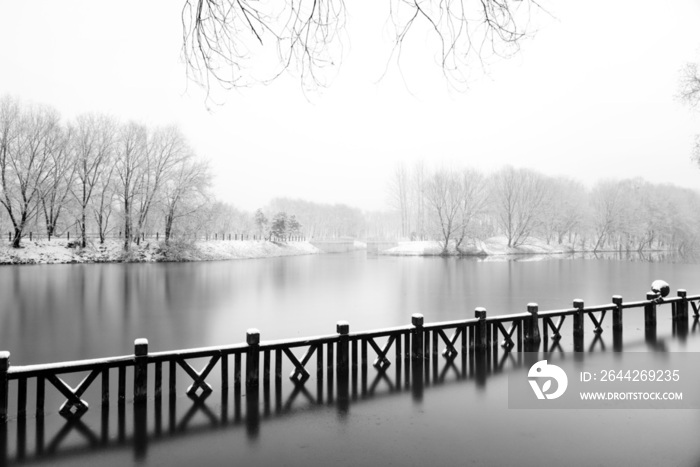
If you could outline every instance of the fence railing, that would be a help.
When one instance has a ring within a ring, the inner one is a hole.
[[[183,431],[195,415],[200,414],[214,426],[224,427],[244,423],[250,436],[256,436],[261,416],[268,417],[272,406],[277,417],[289,413],[295,400],[306,398],[313,405],[334,403],[341,414],[348,409],[350,400],[376,396],[376,387],[386,385],[391,394],[409,390],[417,401],[421,401],[424,388],[442,384],[451,375],[485,384],[486,376],[498,373],[511,361],[516,369],[521,365],[520,351],[562,352],[560,341],[570,334],[575,352],[584,352],[584,332],[595,337],[586,342],[589,352],[598,346],[605,350],[602,333],[612,330],[613,350],[622,351],[623,316],[633,309],[644,312],[644,343],[656,346],[657,314],[671,312],[673,334],[683,339],[689,334],[689,310],[694,313],[693,332],[699,327],[700,295],[688,296],[685,290],[678,290],[677,297],[665,298],[651,292],[642,301],[624,302],[620,296],[613,296],[611,303],[586,307],[582,300],[574,300],[571,308],[539,312],[537,304],[529,304],[525,313],[489,317],[485,309],[476,307],[473,318],[425,324],[422,314],[412,315],[410,324],[383,329],[351,333],[349,323],[337,322],[335,333],[307,338],[261,341],[258,330],[248,329],[245,342],[232,345],[150,353],[146,339],[135,340],[133,354],[107,358],[35,365],[10,365],[10,352],[0,352],[0,451],[0,459],[8,459],[7,420],[17,420],[15,460],[27,459],[26,418],[33,411],[36,418],[34,458],[53,456],[68,433],[77,432],[93,446],[111,446],[113,437],[109,432],[110,404],[118,404],[118,433],[115,446],[131,441],[137,457],[144,455],[149,438],[162,439],[163,399],[167,396],[166,429],[172,438]],[[65,426],[47,443],[44,437],[44,416],[55,410],[65,418]],[[125,433],[125,403],[133,401],[133,436],[128,440]],[[176,416],[176,398],[185,395],[193,402],[181,419]],[[220,416],[212,411],[205,401],[216,391],[221,395]],[[85,422],[100,416],[101,435]],[[152,407],[153,432],[148,434],[147,405]],[[229,420],[229,390],[233,388],[233,419]],[[291,385],[292,389],[285,402],[282,397],[282,385]],[[72,387],[67,381],[76,381],[75,376],[83,378]],[[245,388],[245,403],[241,404],[241,389]],[[610,314],[613,319],[610,327],[605,320]],[[241,406],[245,408],[245,421],[241,417]]]
[[[101,382],[101,404],[109,404],[111,396],[109,383],[113,373],[117,374],[117,399],[121,404],[129,395],[135,404],[143,403],[150,397],[160,397],[165,386],[173,395],[177,387],[178,367],[183,370],[190,385],[185,393],[194,400],[214,391],[206,378],[218,367],[222,389],[243,384],[248,388],[258,387],[259,383],[280,385],[285,365],[291,365],[290,380],[296,385],[303,385],[315,370],[317,378],[322,380],[325,372],[330,380],[335,375],[338,381],[347,383],[349,369],[366,374],[370,358],[376,371],[385,372],[393,364],[405,364],[406,379],[411,371],[422,371],[423,363],[441,356],[449,361],[460,355],[483,355],[500,345],[506,351],[538,351],[542,342],[547,349],[549,339],[557,343],[562,337],[562,327],[567,317],[572,317],[574,351],[582,352],[587,321],[591,323],[595,334],[603,333],[603,324],[608,312],[612,313],[613,348],[617,350],[622,348],[623,315],[625,310],[641,307],[644,311],[645,335],[652,339],[656,332],[657,308],[662,303],[671,305],[674,332],[687,333],[689,304],[698,317],[700,295],[689,296],[681,288],[676,297],[664,299],[655,293],[647,293],[646,300],[624,303],[621,296],[614,296],[611,303],[585,307],[583,300],[574,300],[572,308],[540,312],[536,303],[528,304],[526,313],[489,317],[485,308],[475,308],[475,318],[426,324],[421,314],[412,315],[410,325],[352,333],[347,322],[338,322],[336,333],[322,336],[274,341],[261,341],[259,330],[248,329],[245,343],[224,346],[160,352],[149,352],[147,339],[135,340],[133,355],[59,363],[19,366],[10,364],[10,352],[0,352],[0,422],[6,422],[10,413],[10,381],[16,381],[15,415],[21,419],[27,415],[27,386],[29,380],[35,380],[35,413],[38,418],[44,415],[46,387],[52,387],[66,398],[58,411],[65,419],[79,418],[89,410],[89,404],[81,397],[98,378]],[[77,386],[71,387],[60,376],[80,372],[88,373]],[[199,371],[188,362],[198,358],[208,359],[206,365]],[[129,386],[126,379],[126,367],[133,367],[133,378]],[[148,393],[148,376],[153,378],[153,394]],[[163,380],[163,366],[168,367],[168,381]],[[306,367],[315,355],[315,369]],[[295,349],[302,349],[304,354],[294,354]]]
[[[248,240],[259,241],[268,240],[276,242],[290,242],[307,241],[306,237],[302,235],[266,236],[258,234],[242,233],[206,233],[200,234],[186,235],[187,239],[210,241],[250,241]],[[67,231],[59,235],[48,235],[44,233],[35,233],[31,231],[22,235],[22,239],[31,241],[40,240],[78,240],[82,238],[80,233]],[[160,232],[144,233],[130,237],[133,242],[152,240],[160,241],[165,239],[165,235]],[[112,233],[102,236],[106,239],[125,239],[121,231],[117,233]],[[97,233],[87,233],[86,238],[90,240],[98,240],[102,237]],[[7,242],[12,242],[14,238],[12,231],[7,233]]]

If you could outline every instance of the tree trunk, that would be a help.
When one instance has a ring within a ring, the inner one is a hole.
[[[13,249],[14,248],[20,248],[20,244],[22,233],[22,228],[20,227],[15,227],[14,230],[14,236],[12,244]]]
[[[173,217],[171,214],[167,214],[169,215],[166,215],[165,230],[165,241],[166,245],[170,243],[169,242],[171,234],[172,229]]]

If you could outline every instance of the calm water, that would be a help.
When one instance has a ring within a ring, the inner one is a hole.
[[[11,352],[14,365],[132,353],[134,338],[148,337],[152,351],[243,342],[246,328],[260,328],[262,340],[332,333],[338,320],[348,320],[355,331],[410,323],[411,313],[423,313],[427,322],[472,317],[474,307],[485,306],[490,315],[524,312],[527,302],[537,302],[542,310],[569,307],[574,298],[583,298],[587,304],[606,304],[615,293],[629,300],[642,300],[652,280],[662,278],[677,288],[699,293],[700,265],[694,261],[654,261],[605,259],[550,259],[543,261],[482,261],[470,259],[370,257],[363,253],[192,264],[68,265],[0,267],[0,348]],[[247,463],[253,465],[427,465],[698,465],[700,450],[695,440],[700,427],[700,412],[693,410],[577,410],[532,411],[507,409],[507,373],[511,364],[507,362],[502,373],[483,378],[463,377],[462,368],[442,368],[417,391],[394,376],[381,378],[370,368],[368,388],[360,389],[345,406],[330,400],[338,395],[309,381],[304,391],[285,392],[280,404],[261,395],[254,410],[244,388],[242,399],[225,402],[216,393],[202,405],[193,407],[187,398],[178,399],[176,410],[159,417],[151,403],[147,449],[131,439],[132,414],[113,412],[107,423],[85,416],[83,426],[66,428],[60,415],[47,416],[41,441],[56,452],[38,458],[56,464],[166,465]],[[660,306],[657,343],[645,343],[641,315],[625,315],[625,351],[665,350],[700,351],[700,333],[691,332],[687,339],[671,338],[670,311]],[[32,417],[24,441],[11,421],[8,449],[13,460],[19,452],[31,461],[39,444]],[[590,358],[610,358],[611,341],[608,316],[602,341],[593,342],[589,324],[586,348],[592,351]],[[567,355],[571,347],[570,328],[564,327],[562,349]],[[108,438],[108,449],[95,447]],[[251,409],[257,415],[252,419],[244,415]]]

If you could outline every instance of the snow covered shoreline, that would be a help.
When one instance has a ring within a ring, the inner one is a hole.
[[[465,256],[500,257],[520,255],[527,256],[558,255],[562,254],[587,253],[591,251],[576,249],[570,244],[547,244],[544,240],[531,238],[517,247],[513,248],[507,246],[507,239],[502,236],[489,238],[483,241],[479,240],[462,246],[460,253],[451,245],[447,252],[447,256]],[[442,256],[442,247],[440,242],[434,241],[407,241],[399,242],[398,246],[380,252],[377,254],[395,256]],[[598,252],[605,253],[604,249]]]
[[[307,242],[276,243],[265,241],[204,241],[187,244],[172,243],[168,248],[162,242],[144,241],[140,246],[134,245],[128,253],[124,253],[122,243],[117,240],[106,240],[104,245],[91,241],[85,249],[68,247],[68,241],[59,239],[50,241],[44,240],[33,241],[23,240],[21,249],[14,249],[7,243],[0,245],[0,264],[57,264],[80,263],[129,262],[143,262],[206,261],[259,258],[312,254],[320,253],[319,249]]]

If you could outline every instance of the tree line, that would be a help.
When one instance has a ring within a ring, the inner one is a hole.
[[[697,245],[700,222],[700,193],[668,184],[654,184],[639,178],[620,180],[601,180],[589,189],[578,181],[564,177],[551,177],[530,169],[507,166],[489,176],[470,168],[446,168],[430,169],[420,162],[411,167],[401,164],[396,167],[389,184],[391,204],[399,216],[397,230],[400,237],[417,240],[423,239],[439,240],[445,254],[451,246],[462,253],[468,244],[497,235],[504,236],[509,247],[518,247],[533,238],[539,238],[550,244],[568,244],[577,249],[597,251],[603,249],[627,250],[662,249],[691,250]]]
[[[12,245],[17,248],[28,231],[43,229],[49,239],[71,228],[78,228],[80,245],[86,247],[88,231],[96,232],[101,244],[110,233],[120,232],[126,248],[144,232],[162,229],[166,243],[180,225],[208,201],[212,175],[207,162],[196,155],[181,132],[173,126],[151,128],[135,122],[123,123],[102,114],[85,114],[66,122],[55,109],[45,106],[24,103],[10,96],[0,97],[0,203],[6,215],[0,219],[8,223],[12,233]]]

